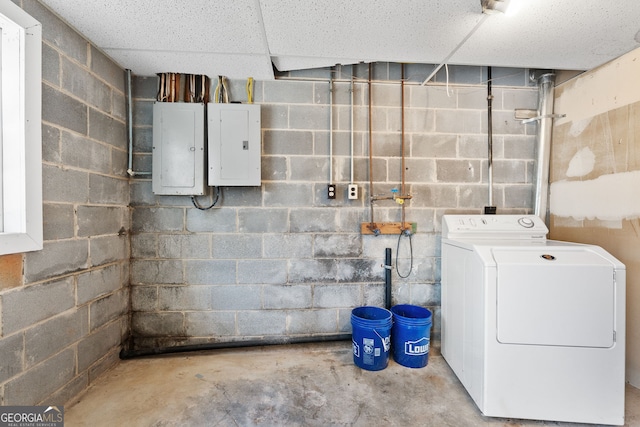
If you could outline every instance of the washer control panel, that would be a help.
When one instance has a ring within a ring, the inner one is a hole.
[[[545,240],[549,231],[542,219],[535,215],[444,215],[442,219],[442,238],[454,239],[459,238],[468,238],[538,240]]]

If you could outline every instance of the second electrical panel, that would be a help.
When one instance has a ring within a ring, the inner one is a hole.
[[[208,186],[261,186],[261,130],[260,105],[252,104],[208,103]]]

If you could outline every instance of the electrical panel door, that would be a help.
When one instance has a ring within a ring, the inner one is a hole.
[[[155,195],[205,195],[204,164],[204,143],[205,139],[204,126],[205,115],[204,104],[186,103],[175,103],[155,102],[153,108],[153,159],[152,190]]]
[[[212,186],[261,186],[261,132],[260,105],[250,104],[208,103],[208,159],[209,163],[208,184]]]

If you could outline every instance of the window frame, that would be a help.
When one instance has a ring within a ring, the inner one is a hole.
[[[0,255],[40,250],[43,246],[42,198],[42,134],[41,127],[42,85],[41,58],[42,28],[41,24],[12,2],[1,2],[0,7],[0,28],[1,34],[0,60],[2,64],[0,77]]]

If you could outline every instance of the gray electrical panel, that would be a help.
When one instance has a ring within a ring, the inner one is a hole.
[[[205,115],[204,104],[155,102],[153,108],[153,115],[152,190],[155,195],[204,195],[206,187],[204,175],[205,171],[204,161],[205,155],[205,132],[204,127]]]
[[[252,104],[208,103],[208,185],[213,186],[261,186],[261,128],[260,105]]]

